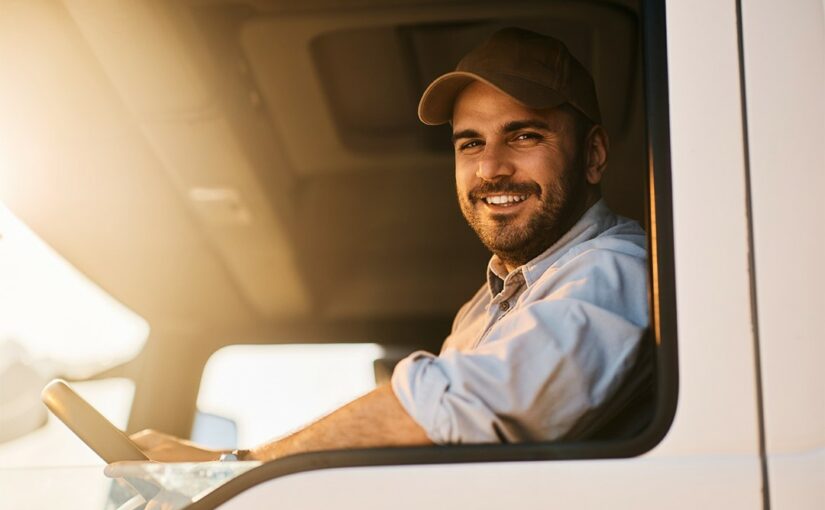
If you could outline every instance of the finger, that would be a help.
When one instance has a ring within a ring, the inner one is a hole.
[[[147,501],[134,486],[130,484],[124,479],[118,479],[114,481],[121,487],[121,490],[125,490],[129,494],[134,494],[132,497],[118,507],[118,510],[145,510]]]
[[[125,477],[124,480],[128,482],[145,500],[149,501],[156,497],[162,490],[160,486],[154,483],[151,483],[145,479],[130,477]]]
[[[104,469],[104,475],[111,478],[122,478],[126,476],[138,476],[142,473],[145,473],[145,461],[119,461],[107,465]]]
[[[177,508],[183,508],[183,506],[175,506],[172,504],[162,501],[153,500],[148,502],[144,509],[145,510],[174,510]]]
[[[207,450],[202,450],[181,445],[163,445],[145,452],[152,461],[161,462],[202,462],[217,461],[220,457],[220,453]]]
[[[139,494],[137,494],[122,504],[117,510],[138,510],[142,509],[145,510],[147,501]],[[133,488],[131,489],[136,492],[138,492]]]
[[[164,490],[155,496],[152,501],[160,505],[158,508],[169,509],[178,509],[183,508],[191,503],[192,499],[179,492],[173,491],[168,491]]]
[[[165,443],[176,440],[176,437],[150,429],[146,429],[131,435],[130,439],[142,449],[151,449]]]
[[[130,461],[125,461],[107,465],[104,469],[104,474],[109,477],[118,479],[118,482],[123,482],[130,486],[145,499],[148,501],[155,497],[162,489],[156,479],[145,471],[145,465],[141,467],[138,462]]]

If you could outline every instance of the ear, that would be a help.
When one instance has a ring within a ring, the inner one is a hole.
[[[586,177],[589,184],[594,185],[599,184],[607,167],[609,148],[609,138],[605,129],[600,125],[594,125],[585,138]]]

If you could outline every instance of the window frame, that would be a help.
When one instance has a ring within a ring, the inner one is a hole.
[[[645,134],[648,165],[646,203],[646,219],[648,235],[648,251],[650,322],[646,340],[653,340],[655,348],[655,376],[656,384],[655,411],[651,422],[644,431],[635,437],[625,440],[529,443],[499,445],[493,444],[411,447],[391,447],[317,452],[294,455],[266,463],[235,478],[188,507],[195,510],[215,507],[254,485],[291,474],[324,469],[353,467],[527,461],[605,459],[635,457],[648,451],[658,444],[668,432],[676,411],[678,392],[677,319],[675,284],[668,89],[666,21],[664,0],[642,0],[640,8],[640,26],[643,63],[643,89],[645,108]]]

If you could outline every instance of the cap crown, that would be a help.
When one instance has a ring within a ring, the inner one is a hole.
[[[443,75],[435,80],[423,94],[418,114],[426,124],[436,124],[449,120],[453,103],[462,88],[474,79],[487,82],[528,107],[539,109],[554,107],[566,102],[570,104],[595,123],[601,123],[601,116],[593,80],[589,73],[559,39],[518,28],[506,28],[495,33],[483,43],[462,58],[454,72]]]

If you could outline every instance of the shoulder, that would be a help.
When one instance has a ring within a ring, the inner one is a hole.
[[[610,252],[616,252],[646,258],[646,233],[637,221],[617,215],[611,214],[600,233],[596,236],[573,247],[564,258],[573,257],[584,252],[595,250],[606,250]]]
[[[570,248],[566,253],[542,273],[524,296],[525,303],[547,304],[561,300],[570,303],[586,304],[618,314],[639,325],[647,323],[647,268],[646,235],[637,222],[618,217],[619,221],[599,234]]]
[[[554,263],[545,274],[552,274],[560,268],[571,265],[575,267],[597,269],[601,263],[607,263],[614,260],[621,260],[643,262],[647,259],[646,234],[643,228],[634,220],[610,213],[601,223],[598,234],[592,236],[570,247],[565,254]]]

